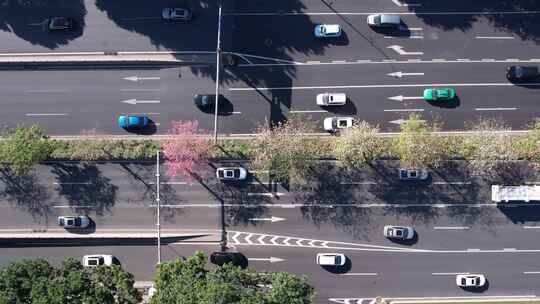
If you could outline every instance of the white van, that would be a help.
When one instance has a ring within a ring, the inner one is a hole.
[[[327,93],[322,93],[317,95],[316,100],[317,105],[323,106],[338,105],[344,105],[346,102],[347,98],[345,93],[331,93],[325,92]]]

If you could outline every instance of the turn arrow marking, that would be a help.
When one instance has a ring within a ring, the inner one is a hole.
[[[402,46],[396,45],[392,45],[387,47],[387,48],[391,49],[397,52],[398,54],[403,55],[423,55],[423,52],[410,52],[404,51]]]
[[[421,76],[425,74],[423,73],[408,73],[400,71],[396,72],[386,74],[389,76],[400,78],[404,76]]]
[[[130,76],[131,77],[127,77],[123,78],[123,79],[135,82],[138,82],[140,80],[158,80],[161,78],[159,77],[146,77]]]
[[[424,98],[421,96],[407,96],[400,95],[396,96],[388,97],[388,99],[393,100],[399,101],[408,100],[420,100]]]
[[[269,221],[273,223],[274,222],[284,221],[286,219],[284,218],[276,217],[272,216],[271,218],[252,218],[248,220],[255,221]]]
[[[124,100],[121,102],[134,105],[139,104],[155,104],[160,103],[160,100],[143,100],[131,99],[127,99],[129,100]]]
[[[285,259],[275,257],[272,257],[268,258],[248,258],[248,260],[253,261],[267,261],[271,263],[273,263],[285,261]]]

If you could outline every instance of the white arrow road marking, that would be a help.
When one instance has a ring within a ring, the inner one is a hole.
[[[398,95],[396,96],[388,97],[388,99],[393,100],[399,101],[408,100],[421,100],[424,98],[421,96],[408,96]]]
[[[277,243],[276,242],[276,241],[279,237],[280,236],[277,236],[273,237],[270,241],[272,244],[277,245],[279,244]]]
[[[271,192],[268,192],[264,193],[247,193],[248,196],[282,196],[287,194],[281,192],[277,192],[269,193]]]
[[[123,78],[123,79],[135,82],[138,82],[140,80],[158,80],[161,78],[159,77],[146,77],[130,76],[131,77],[127,77]]]
[[[439,230],[468,230],[471,228],[467,226],[438,226],[440,227],[435,227],[432,229]]]
[[[274,257],[270,257],[268,258],[248,258],[249,261],[267,261],[271,263],[273,263],[285,261],[285,259]]]
[[[410,52],[404,51],[402,46],[396,45],[392,45],[387,47],[387,48],[391,49],[397,52],[398,54],[403,55],[423,55],[423,52]]]
[[[396,72],[386,74],[389,76],[400,78],[404,76],[421,76],[425,74],[420,72],[418,73],[408,73],[400,71]]]
[[[262,243],[264,243],[264,237],[265,239],[266,235],[261,235],[257,240],[257,242]]]
[[[273,223],[274,222],[278,222],[283,221],[286,219],[284,218],[276,217],[272,216],[271,218],[252,218],[248,220],[253,221],[269,221]]]
[[[232,238],[235,244],[236,243],[240,243],[240,241],[238,239],[238,235],[239,237],[240,233],[235,233]]]
[[[247,243],[251,245],[252,244],[254,243],[249,239],[253,236],[251,233],[247,235],[245,239]]]
[[[389,123],[396,124],[400,125],[406,122],[406,120],[402,119],[399,119],[395,120],[389,121]],[[421,122],[427,122],[424,120],[418,120]],[[370,183],[375,184],[374,182],[370,182]],[[368,183],[367,181],[366,183]]]
[[[479,39],[515,39],[515,37],[511,36],[477,36],[474,38]]]
[[[415,7],[422,6],[422,4],[418,3],[404,3],[398,0],[392,0],[392,2],[398,6],[403,7]]]
[[[284,241],[282,242],[286,245],[288,246],[292,246],[288,243],[291,238],[290,237],[286,237]]]
[[[139,104],[156,104],[160,103],[160,100],[143,100],[131,99],[127,99],[129,100],[124,100],[121,102],[134,105]]]

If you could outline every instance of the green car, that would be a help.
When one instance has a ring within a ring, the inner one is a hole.
[[[427,101],[445,101],[454,99],[456,95],[456,93],[455,89],[451,88],[428,88],[430,89],[425,89],[423,93],[423,98]]]

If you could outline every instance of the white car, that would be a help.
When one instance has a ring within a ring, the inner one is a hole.
[[[164,8],[162,11],[162,18],[166,20],[173,20],[190,21],[192,18],[192,14],[190,10],[183,8]]]
[[[230,181],[238,181],[245,180],[247,176],[247,171],[245,168],[241,167],[221,167],[216,170],[216,177],[221,180]]]
[[[112,255],[96,254],[98,255],[87,255],[83,256],[83,266],[86,267],[109,266],[113,265],[113,259],[114,259]]]
[[[346,263],[346,258],[344,254],[336,253],[318,253],[316,257],[316,262],[318,265],[325,266],[342,266]]]
[[[327,93],[322,93],[317,95],[316,100],[317,105],[322,106],[340,105],[344,105],[346,102],[347,98],[345,93],[331,93],[325,92]]]
[[[456,277],[456,285],[460,287],[483,287],[486,283],[486,279],[484,275],[482,274],[458,274]]]
[[[409,240],[413,238],[415,234],[414,228],[410,227],[397,226],[389,225],[385,225],[383,229],[383,235],[388,238],[405,240]]]
[[[399,27],[401,23],[401,20],[399,15],[386,14],[372,14],[367,17],[367,22],[369,26],[378,27]]]
[[[323,123],[325,131],[335,132],[340,131],[338,130],[349,128],[353,126],[354,118],[352,117],[329,117],[324,119]]]
[[[83,215],[79,216],[58,216],[57,221],[58,225],[67,229],[78,228],[87,228],[90,224],[90,219],[86,216]]]
[[[320,38],[327,37],[337,37],[341,36],[341,29],[340,25],[336,24],[319,24],[315,26],[314,31],[315,36]]]

